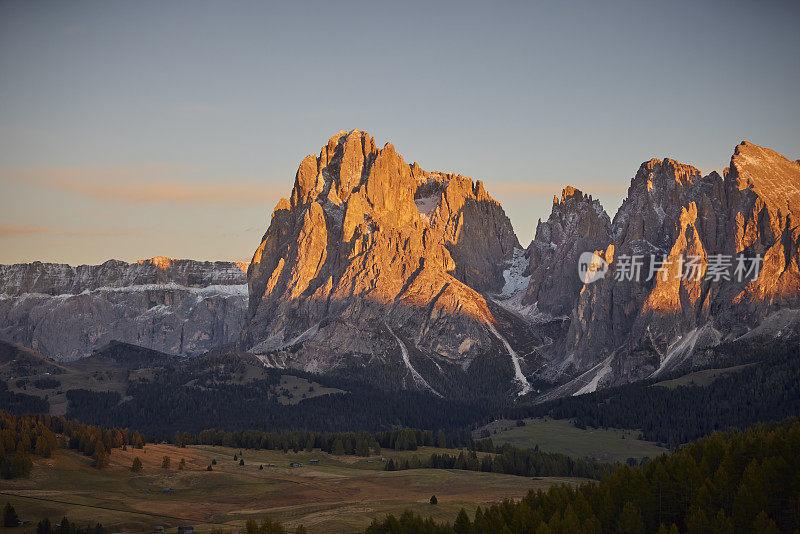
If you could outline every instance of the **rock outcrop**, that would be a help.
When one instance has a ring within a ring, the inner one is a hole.
[[[469,369],[474,360],[501,353],[509,375],[513,371],[501,340],[490,328],[500,324],[483,293],[500,291],[504,284],[503,273],[519,245],[502,207],[487,194],[482,183],[456,174],[423,171],[416,163],[409,166],[388,142],[381,150],[367,133],[356,130],[335,134],[316,156],[308,155],[299,166],[290,198],[281,200],[273,212],[270,225],[255,253],[248,272],[250,303],[248,320],[240,340],[240,348],[260,354],[270,365],[295,367],[317,372],[349,372],[391,388],[408,387],[444,393],[451,373]]]
[[[539,312],[554,317],[569,316],[578,298],[582,283],[577,275],[579,255],[587,251],[604,250],[610,241],[611,221],[598,200],[594,200],[573,187],[569,186],[562,191],[561,199],[554,197],[551,215],[546,222],[539,221],[534,239],[528,248],[529,260],[527,271],[531,278],[522,302],[523,305],[535,305]]]
[[[83,357],[114,340],[130,343],[174,355],[195,355],[237,340],[247,312],[246,263],[179,260],[159,257],[132,263],[111,260],[99,265],[72,266],[61,264],[36,263],[0,266],[0,339],[26,346],[57,360],[71,360]]]

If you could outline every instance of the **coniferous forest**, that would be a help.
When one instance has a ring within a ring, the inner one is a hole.
[[[792,344],[761,349],[744,350],[733,347],[724,347],[724,366],[747,366],[718,377],[707,385],[686,385],[670,388],[656,385],[658,381],[670,378],[669,376],[600,390],[583,395],[560,398],[543,404],[516,407],[503,412],[504,416],[511,419],[546,416],[558,419],[570,419],[579,427],[639,429],[644,439],[665,444],[671,447],[732,427],[741,428],[760,422],[781,420],[787,417],[800,415],[800,348]]]
[[[763,533],[796,532],[800,525],[800,421],[793,418],[779,423],[759,424],[744,431],[734,430],[709,436],[648,462],[641,467],[621,466],[598,482],[585,483],[578,487],[556,486],[547,491],[532,491],[519,502],[507,501],[478,511],[470,518],[463,509],[451,523],[437,523],[409,512],[397,517],[391,515],[373,522],[367,530],[368,534],[423,534],[558,533],[596,533],[685,532],[693,534],[746,532]]]
[[[546,491],[531,492],[519,502],[505,501],[481,511],[480,507],[471,518],[463,511],[450,523],[436,523],[410,513],[374,521],[367,533],[413,533],[574,532],[795,532],[800,523],[800,419],[794,418],[777,423],[759,424],[747,429],[716,433],[638,466],[596,466],[587,472],[587,464],[570,462],[562,455],[549,455],[504,446],[494,450],[496,456],[479,458],[476,451],[492,451],[491,441],[472,442],[472,452],[455,457],[436,453],[419,466],[393,466],[386,469],[421,468],[472,469],[526,475],[600,476],[599,482],[587,482],[578,487],[556,486]],[[29,475],[32,455],[50,457],[58,447],[70,448],[92,457],[94,466],[102,470],[113,447],[143,447],[144,435],[127,429],[104,429],[46,415],[20,417],[0,411],[0,471],[5,479]],[[304,437],[308,446],[329,448],[336,454],[347,454],[344,443],[354,447],[352,453],[372,452],[391,445],[399,450],[424,445],[446,445],[444,434],[410,430],[373,434],[319,435],[299,432],[279,434],[204,432],[197,436],[177,433],[174,439],[181,444],[194,439],[199,443],[280,447],[298,446]]]
[[[409,513],[374,521],[367,532],[440,532],[444,533],[523,532],[794,532],[798,527],[800,503],[797,453],[800,449],[800,423],[794,418],[780,423],[752,424],[795,416],[800,413],[800,357],[797,346],[785,345],[767,351],[723,346],[705,368],[723,368],[711,381],[696,383],[680,373],[538,404],[524,401],[507,409],[487,399],[457,404],[412,391],[390,393],[337,377],[315,377],[298,371],[297,376],[343,391],[290,404],[281,403],[272,392],[285,371],[268,371],[263,379],[240,383],[230,379],[242,364],[234,357],[217,357],[223,366],[202,371],[169,365],[157,370],[150,379],[130,381],[124,402],[119,393],[73,389],[66,392],[69,403],[67,417],[14,414],[42,413],[50,409],[46,398],[10,390],[5,382],[0,383],[0,401],[7,412],[0,412],[0,478],[29,477],[35,457],[51,457],[57,448],[72,449],[90,457],[95,468],[104,469],[114,447],[143,447],[145,443],[165,440],[180,446],[195,444],[288,451],[319,450],[335,455],[392,455],[388,451],[416,451],[419,447],[464,448],[458,455],[445,451],[386,462],[385,470],[452,469],[532,477],[559,476],[596,479],[577,488],[564,486],[530,494],[520,502],[505,502],[441,524]],[[614,465],[507,445],[495,446],[490,439],[473,440],[472,432],[479,424],[499,417],[514,419],[543,416],[569,420],[577,427],[637,429],[643,438],[677,449],[674,453],[636,465]]]
[[[77,390],[67,392],[69,403],[68,417],[103,426],[125,426],[156,435],[170,436],[175,430],[197,433],[208,428],[231,431],[245,429],[268,431],[302,429],[321,432],[374,431],[402,427],[444,430],[450,435],[462,434],[475,421],[487,422],[498,417],[513,419],[547,416],[557,419],[570,419],[577,427],[640,429],[643,439],[673,447],[719,430],[743,428],[758,422],[779,420],[800,414],[800,350],[795,344],[763,350],[723,347],[720,351],[721,366],[746,366],[739,371],[723,374],[707,385],[687,385],[671,388],[656,386],[656,380],[648,380],[537,404],[529,401],[505,408],[490,399],[476,399],[472,402],[455,403],[413,391],[387,392],[336,377],[312,377],[329,387],[335,387],[347,392],[311,398],[289,405],[280,403],[268,393],[281,374],[277,370],[271,379],[241,384],[227,382],[212,373],[168,367],[149,380],[133,381],[126,392],[129,399],[123,402],[118,393]],[[46,411],[46,401],[33,396],[16,394],[9,397],[9,409],[17,413]],[[0,396],[10,394],[0,388]],[[297,373],[310,379],[312,375]]]

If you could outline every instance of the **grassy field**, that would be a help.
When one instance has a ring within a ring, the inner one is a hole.
[[[59,451],[53,459],[37,459],[30,479],[0,481],[0,502],[12,502],[21,517],[35,521],[46,516],[55,521],[65,515],[82,523],[99,521],[112,532],[152,532],[155,524],[171,528],[183,524],[193,525],[201,532],[208,532],[213,528],[235,531],[249,518],[262,518],[266,513],[293,528],[302,522],[312,533],[356,532],[368,525],[372,518],[409,509],[440,520],[453,520],[462,506],[473,512],[476,507],[509,498],[520,499],[531,488],[546,488],[555,483],[578,483],[579,479],[559,478],[536,479],[499,474],[441,470],[384,471],[381,458],[334,457],[320,452],[241,451],[245,466],[232,459],[240,450],[207,446],[174,447],[170,445],[148,445],[144,450],[112,451],[110,467],[102,470],[91,468],[90,459],[70,451]],[[429,455],[435,449],[422,449],[414,452],[384,451],[384,458],[397,458]],[[130,468],[134,457],[140,457],[145,467],[140,473],[131,473]],[[167,470],[160,468],[163,456],[171,457],[171,467]],[[181,458],[186,459],[187,469],[179,472],[177,466]],[[433,507],[427,501],[435,493],[440,503]],[[205,470],[213,458],[217,463],[211,472]],[[302,462],[302,467],[290,469],[289,462]],[[319,459],[319,465],[311,466],[310,459]],[[27,529],[13,529],[20,534]]]
[[[520,448],[533,448],[538,445],[541,451],[558,452],[580,458],[589,458],[605,462],[624,461],[628,458],[654,457],[668,451],[651,442],[636,439],[638,431],[614,429],[578,429],[567,420],[555,420],[548,418],[525,419],[525,426],[517,427],[515,421],[505,420],[496,421],[476,431],[476,437],[480,436],[480,430],[488,429],[495,444],[509,443]]]
[[[282,404],[297,404],[303,400],[329,394],[341,393],[344,391],[339,389],[326,387],[303,378],[291,375],[282,375],[277,389],[277,400]]]
[[[658,382],[653,385],[673,389],[680,386],[696,385],[697,386],[708,386],[715,380],[721,376],[731,373],[739,372],[756,364],[745,364],[726,368],[712,369],[707,369],[690,373],[675,379]]]

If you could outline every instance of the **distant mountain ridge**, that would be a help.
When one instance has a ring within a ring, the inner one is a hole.
[[[26,264],[0,265],[0,339],[30,347],[56,360],[71,360],[87,356],[114,339],[175,355],[196,355],[237,340],[244,321],[247,305],[246,262],[205,262],[157,257],[132,263],[110,260],[100,265],[83,265],[75,267],[69,265],[37,262]]]
[[[15,296],[27,293],[37,293],[49,295],[73,295],[102,288],[116,288],[140,285],[173,283],[187,287],[203,287],[213,285],[240,285],[246,283],[247,262],[179,260],[160,256],[131,263],[111,259],[99,265],[85,265],[73,266],[65,264],[36,262],[5,265],[0,265],[0,295]]]

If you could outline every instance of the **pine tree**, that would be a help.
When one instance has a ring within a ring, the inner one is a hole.
[[[137,472],[142,471],[143,467],[143,465],[141,461],[137,456],[133,460],[131,470],[133,472]]]
[[[259,528],[257,523],[255,519],[251,518],[246,521],[245,526],[243,530],[244,534],[259,534]]]
[[[429,501],[431,505],[435,505],[438,504],[438,500],[436,496],[437,495],[432,495]]]
[[[104,468],[108,466],[110,462],[110,455],[103,445],[99,444],[95,449],[93,456],[94,460],[93,463],[94,467],[100,469]]]
[[[169,469],[171,462],[171,458],[168,456],[164,456],[162,460],[161,468],[165,469]]]
[[[179,463],[178,468],[178,470],[183,470],[186,468],[186,464],[185,459],[182,458]]]
[[[447,446],[446,436],[442,430],[439,430],[436,440],[436,447],[441,448],[446,448]]]
[[[770,518],[766,512],[761,511],[758,515],[753,523],[752,532],[757,532],[761,534],[778,534],[779,531],[774,521]]]
[[[2,526],[9,527],[17,527],[19,523],[19,520],[16,512],[14,508],[10,503],[6,503],[3,509],[2,518]]]
[[[37,525],[36,534],[52,534],[52,527],[49,519],[47,518],[42,519]]]
[[[644,523],[638,509],[630,502],[626,502],[622,509],[618,523],[617,532],[621,534],[642,534],[644,531]]]
[[[471,525],[469,518],[464,508],[462,508],[457,516],[453,526],[453,530],[458,534],[469,534]]]
[[[717,514],[714,518],[711,524],[710,532],[713,534],[734,534],[734,528],[733,523],[730,518],[726,517],[726,516],[723,510],[719,510]]]

